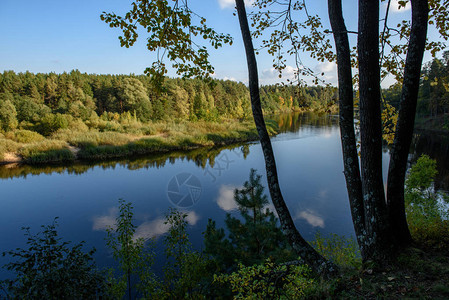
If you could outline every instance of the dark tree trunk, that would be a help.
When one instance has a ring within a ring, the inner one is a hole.
[[[414,125],[422,61],[425,48],[428,16],[429,9],[427,0],[412,0],[412,25],[404,73],[399,113],[393,147],[391,152],[388,176],[387,194],[389,219],[395,240],[399,247],[403,247],[409,245],[412,241],[406,219],[404,203],[404,186],[407,161],[412,138]]]
[[[270,139],[265,124],[263,117],[260,100],[259,89],[257,65],[247,18],[245,6],[243,0],[236,0],[236,4],[241,31],[246,53],[248,67],[250,95],[254,121],[258,132],[264,156],[266,168],[268,185],[273,204],[275,207],[280,220],[282,231],[287,237],[292,247],[295,251],[312,269],[318,273],[327,276],[337,273],[337,269],[335,265],[327,261],[306,242],[297,230],[281,193],[279,185],[275,160]]]
[[[364,245],[366,258],[381,263],[389,257],[390,238],[389,238],[387,213],[382,174],[382,136],[380,94],[379,36],[379,0],[359,0],[358,50],[359,72],[360,112],[362,186],[365,212],[365,226],[367,237]]]
[[[350,57],[350,50],[347,31],[343,17],[342,10],[341,0],[328,0],[328,11],[336,48],[338,71],[339,105],[339,119],[343,157],[344,167],[344,171],[354,227],[358,243],[363,257],[365,257],[364,241],[365,239],[365,221],[362,189],[354,126],[354,112],[352,75]]]

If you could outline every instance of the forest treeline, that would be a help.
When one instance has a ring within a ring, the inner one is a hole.
[[[449,51],[445,51],[441,59],[436,58],[425,64],[422,69],[419,93],[417,107],[417,114],[419,125],[424,120],[435,122],[434,126],[440,126],[440,129],[449,130],[449,116],[445,116],[449,111]],[[399,85],[394,85],[387,89],[383,90],[383,97],[392,105],[398,108],[400,99],[401,90]]]
[[[244,84],[226,80],[215,80],[212,85],[199,80],[170,79],[166,78],[162,90],[155,90],[148,76],[140,75],[98,75],[82,73],[74,69],[71,73],[51,74],[16,73],[12,71],[6,71],[0,74],[0,122],[2,131],[9,131],[18,128],[32,130],[47,136],[60,127],[65,127],[74,119],[81,120],[88,125],[95,122],[98,117],[106,121],[116,121],[122,118],[133,118],[141,122],[165,120],[217,121],[221,118],[247,119],[251,114],[250,101],[248,88]],[[309,109],[314,110],[325,109],[336,103],[337,97],[335,88],[284,86],[269,85],[261,87],[261,98],[265,113],[284,111]]]

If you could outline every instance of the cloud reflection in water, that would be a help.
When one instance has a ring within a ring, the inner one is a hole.
[[[137,227],[134,235],[134,239],[142,238],[145,239],[155,238],[168,232],[170,226],[167,224],[165,224],[166,220],[165,216],[162,216],[150,221],[146,221],[142,223]],[[93,219],[93,231],[105,231],[109,228],[116,229],[116,219],[118,215],[119,211],[117,207],[113,207],[108,210],[108,214],[101,216],[95,216]],[[184,211],[187,215],[186,220],[189,225],[195,225],[200,218],[196,212],[192,211]]]

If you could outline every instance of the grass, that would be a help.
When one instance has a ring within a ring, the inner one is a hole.
[[[68,129],[60,129],[46,138],[38,133],[27,130],[18,130],[0,135],[0,163],[5,153],[10,152],[23,157],[23,162],[28,164],[65,163],[72,162],[77,159],[88,160],[101,160],[122,158],[153,153],[163,153],[176,150],[184,151],[204,147],[220,146],[229,144],[258,139],[257,133],[252,122],[248,121],[241,122],[234,120],[224,120],[220,122],[177,122],[173,121],[142,124],[138,122],[121,123],[112,121],[97,120],[95,124],[87,123],[93,127],[81,126],[74,124]],[[272,135],[277,131],[271,129]]]

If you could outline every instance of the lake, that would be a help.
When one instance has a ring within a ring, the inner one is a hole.
[[[170,207],[176,207],[188,214],[189,234],[193,245],[198,249],[202,249],[202,233],[205,229],[209,218],[215,219],[218,227],[224,227],[224,219],[227,213],[237,214],[237,206],[233,199],[233,191],[248,179],[251,167],[263,176],[262,183],[267,186],[262,151],[259,143],[253,142],[216,149],[200,149],[186,153],[174,153],[98,163],[51,167],[25,167],[0,166],[0,252],[25,246],[25,239],[20,227],[29,226],[32,232],[37,232],[40,225],[49,224],[58,216],[58,232],[63,239],[75,242],[86,241],[87,248],[96,247],[95,257],[99,267],[113,266],[112,254],[105,246],[106,227],[113,226],[118,212],[118,199],[122,198],[133,203],[137,237],[156,238],[156,247],[159,256],[155,268],[159,271],[163,262],[163,235],[168,229],[163,220]],[[276,115],[273,119],[278,122],[281,133],[272,139],[278,170],[281,189],[296,225],[303,236],[308,240],[312,239],[317,231],[348,236],[354,236],[344,176],[337,115],[297,114]],[[415,161],[422,152],[438,159],[439,171],[438,186],[448,189],[447,155],[449,142],[443,140],[435,141],[436,135],[416,134],[410,159]],[[383,154],[384,178],[388,165],[389,153],[386,148]],[[7,262],[6,257],[0,257],[0,266]],[[0,278],[7,276],[6,271],[0,270]]]

